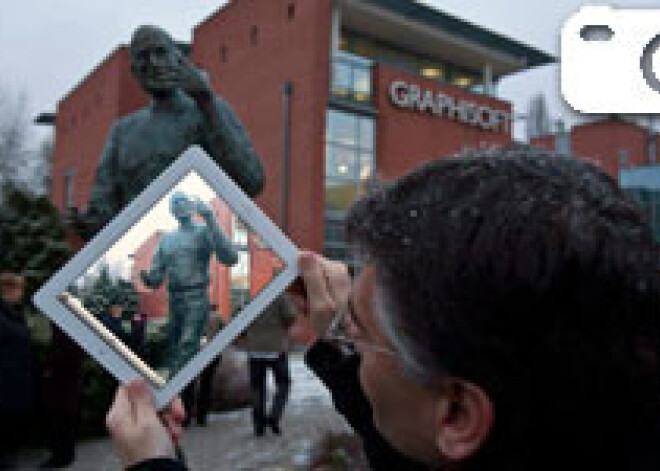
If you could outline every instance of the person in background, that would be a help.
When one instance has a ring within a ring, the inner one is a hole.
[[[33,422],[35,390],[34,365],[30,342],[30,332],[27,324],[25,308],[23,301],[26,284],[25,278],[17,273],[3,271],[0,275],[0,437],[0,469],[4,469],[5,463],[9,453],[19,447],[28,437],[27,433]]]
[[[244,346],[248,353],[248,361],[250,382],[252,397],[252,412],[254,432],[255,436],[262,437],[267,426],[277,435],[281,434],[280,422],[290,390],[291,382],[287,353],[289,348],[288,335],[288,330],[295,320],[295,316],[284,296],[279,296],[273,300],[260,316],[255,319],[245,332]],[[272,371],[276,388],[270,412],[266,410],[267,398],[267,377],[268,370]]]
[[[140,312],[136,312],[131,320],[130,345],[132,349],[138,356],[144,360],[146,355],[145,338],[145,332],[146,320],[144,314]]]
[[[103,323],[114,335],[118,339],[127,346],[131,346],[131,333],[126,330],[123,317],[124,307],[122,300],[118,298],[112,298],[106,312],[101,315],[101,319]]]

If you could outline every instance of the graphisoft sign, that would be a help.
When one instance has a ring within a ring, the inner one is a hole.
[[[412,84],[400,80],[391,82],[389,89],[389,96],[393,105],[402,108],[413,109],[422,113],[427,112],[435,116],[453,119],[466,124],[477,126],[489,131],[509,133],[510,128],[511,116],[508,112],[494,109],[468,100],[458,100],[454,97],[439,92],[435,92],[429,89],[423,90],[418,85]]]

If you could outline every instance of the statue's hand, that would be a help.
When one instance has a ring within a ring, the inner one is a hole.
[[[209,205],[202,201],[198,199],[195,202],[197,212],[206,220],[207,220],[212,217],[213,217],[213,212]]]
[[[189,59],[182,54],[180,54],[179,61],[180,65],[178,78],[179,86],[183,91],[189,95],[196,101],[207,101],[212,97],[213,93],[212,89],[204,72],[196,67]]]

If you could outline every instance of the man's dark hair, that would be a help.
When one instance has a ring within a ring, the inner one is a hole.
[[[425,165],[355,203],[347,219],[348,236],[376,267],[380,284],[391,300],[394,330],[410,347],[408,354],[433,376],[452,375],[482,386],[495,405],[495,424],[482,450],[460,469],[540,470],[545,469],[645,469],[643,462],[658,470],[658,422],[660,418],[660,310],[659,253],[644,216],[606,173],[588,162],[527,149],[472,152]]]

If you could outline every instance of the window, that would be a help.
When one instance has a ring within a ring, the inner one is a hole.
[[[222,45],[220,49],[220,60],[223,64],[227,63],[228,59],[228,51],[227,46],[223,45]]]
[[[231,315],[233,317],[237,315],[240,311],[244,307],[250,302],[250,293],[249,289],[238,287],[232,286],[230,295],[231,299],[231,306],[235,306]]]
[[[292,21],[294,19],[295,15],[295,3],[292,2],[287,5],[287,19],[288,21]]]
[[[330,110],[327,117],[325,169],[325,197],[326,211],[346,211],[359,195],[363,193],[366,182],[370,180],[373,174],[374,148],[374,122],[372,118],[338,111]]]
[[[250,266],[249,253],[247,250],[238,250],[238,260],[236,264],[230,267],[230,270],[232,282],[232,286],[239,286],[245,288],[249,288],[249,270]]]
[[[229,269],[230,273],[232,305],[237,306],[242,306],[250,301],[250,253],[248,249],[248,227],[239,219],[234,214],[232,217],[232,242],[238,253],[238,262]]]
[[[624,190],[639,206],[648,219],[653,235],[656,241],[660,242],[660,191],[654,189],[640,188],[624,188]]]
[[[359,102],[369,102],[372,98],[372,83],[371,62],[348,53],[340,52],[335,56],[334,61],[332,92],[334,96]]]
[[[248,248],[248,229],[246,225],[239,219],[234,215],[232,217],[232,228],[233,226],[232,240],[233,244],[241,248]]]
[[[343,220],[346,212],[356,199],[365,193],[367,185],[372,178],[374,165],[374,122],[372,118],[330,109],[327,116],[325,170],[325,230],[324,234],[325,246],[324,254],[330,258],[354,265],[351,252],[345,241],[343,226]]]
[[[484,93],[481,73],[467,70],[436,58],[402,50],[381,41],[367,37],[344,29],[341,34],[339,45],[340,51],[340,57],[351,57],[386,64],[408,73],[413,74],[429,79],[451,84],[458,87],[467,89],[474,93]],[[351,83],[361,82],[362,77],[352,78]],[[358,90],[358,96],[362,93]],[[340,88],[340,92],[344,89]]]
[[[259,30],[257,26],[253,25],[250,29],[250,43],[252,47],[256,47],[258,45],[259,39]]]
[[[440,80],[445,78],[445,71],[444,67],[438,64],[427,64],[422,66],[419,73],[423,77],[431,79],[435,79]]]
[[[452,84],[458,87],[463,88],[469,88],[476,84],[476,77],[467,75],[462,73],[454,73],[452,79]]]

